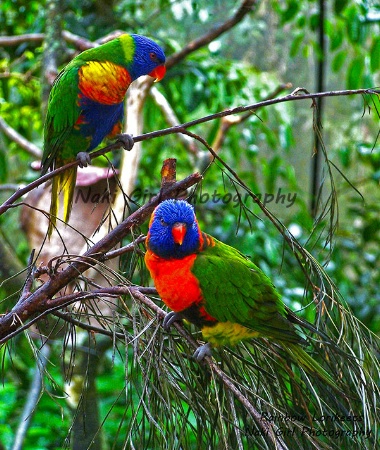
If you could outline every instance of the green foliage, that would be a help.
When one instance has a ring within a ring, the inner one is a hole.
[[[326,8],[325,25],[326,37],[332,57],[332,68],[335,72],[346,73],[346,87],[351,90],[360,87],[374,87],[378,81],[375,74],[379,64],[379,45],[377,35],[379,31],[379,9],[376,3],[364,1],[352,2],[338,0],[334,2],[333,14]],[[309,46],[313,47],[315,52],[319,52],[316,35],[310,34],[309,30],[315,33],[319,25],[319,17],[317,2],[298,2],[290,0],[276,4],[276,10],[280,18],[280,24],[295,27],[294,36],[291,41],[290,54],[294,58],[300,51],[305,55],[310,51]],[[315,4],[315,8],[310,8],[310,4]]]

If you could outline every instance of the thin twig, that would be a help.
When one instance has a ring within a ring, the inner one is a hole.
[[[28,267],[27,274],[23,289],[20,297],[17,303],[21,303],[30,295],[32,286],[34,281],[34,277],[35,267],[34,263],[35,249],[33,249],[28,259]]]
[[[122,256],[120,255],[130,252],[141,252],[139,248],[138,249],[138,245],[144,242],[146,238],[146,236],[145,235],[141,235],[129,244],[120,248],[109,252],[105,254],[104,255],[102,261],[106,261],[116,257]]]
[[[125,334],[120,332],[115,331],[111,331],[107,329],[99,327],[89,323],[85,323],[72,317],[72,313],[66,313],[59,311],[54,311],[53,315],[82,329],[92,332],[108,336],[112,338],[116,337],[121,339],[125,339]]]
[[[40,350],[33,377],[19,422],[12,448],[12,450],[22,450],[23,446],[23,442],[25,438],[35,409],[41,395],[42,382],[44,369],[48,360],[50,351],[49,345],[45,344]]]
[[[212,148],[217,152],[219,151],[223,144],[225,140],[227,134],[229,130],[232,126],[236,126],[242,123],[247,120],[253,115],[255,114],[258,108],[248,111],[238,116],[233,117],[231,116],[227,116],[222,118],[219,128],[217,132],[214,140],[212,144]],[[261,101],[266,101],[277,97],[281,93],[286,90],[288,90],[292,87],[292,83],[285,83],[278,86]]]

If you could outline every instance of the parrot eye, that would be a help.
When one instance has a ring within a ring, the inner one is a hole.
[[[168,225],[164,220],[162,217],[160,220],[161,225],[163,226],[167,226]]]
[[[158,58],[155,52],[151,52],[149,53],[150,59],[154,62],[158,62]]]

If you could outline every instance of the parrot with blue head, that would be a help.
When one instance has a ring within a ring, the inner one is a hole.
[[[172,311],[164,319],[164,327],[168,328],[175,320],[184,319],[200,328],[207,343],[197,349],[194,355],[196,359],[201,360],[206,356],[210,356],[212,347],[235,345],[244,339],[259,338],[266,338],[277,343],[301,366],[307,371],[315,374],[326,383],[337,390],[336,385],[327,371],[301,347],[307,343],[296,331],[295,324],[317,331],[311,324],[299,318],[285,306],[278,291],[268,277],[263,271],[236,249],[201,231],[192,206],[184,200],[166,200],[157,206],[152,215],[147,236],[145,261],[159,295],[163,301]]]
[[[124,112],[123,101],[131,82],[144,75],[149,75],[157,81],[162,79],[166,73],[164,52],[160,46],[147,37],[134,34],[125,34],[97,47],[86,50],[74,58],[59,74],[53,84],[48,101],[47,112],[44,129],[44,145],[42,161],[42,174],[60,167],[78,159],[81,166],[86,166],[90,161],[88,153],[97,147],[105,137],[113,138],[121,133]],[[52,184],[49,231],[49,237],[55,225],[59,207],[59,195],[63,191],[63,220],[67,223],[71,213],[77,168],[76,166],[54,176]],[[127,145],[129,149],[134,145],[132,137]]]

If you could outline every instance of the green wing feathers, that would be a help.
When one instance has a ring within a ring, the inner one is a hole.
[[[62,148],[67,138],[70,134],[80,115],[81,111],[76,101],[78,94],[78,64],[73,64],[73,60],[58,76],[54,83],[50,94],[48,112],[45,123],[44,132],[44,148],[42,160],[42,174],[46,173],[49,168],[53,169],[67,162],[66,160],[71,158],[74,160],[77,152],[74,147],[70,155],[70,150],[66,150],[62,155]],[[59,155],[60,163],[55,160]],[[66,149],[71,147],[65,144]]]
[[[281,342],[300,342],[301,338],[295,333],[293,325],[286,318],[285,308],[279,294],[268,277],[253,263],[245,257],[237,250],[214,239],[216,245],[198,254],[192,270],[199,281],[204,299],[204,304],[206,311],[220,322],[228,321],[239,324],[258,332],[264,337],[268,337]]]
[[[192,269],[194,275],[198,278],[204,299],[204,306],[207,312],[220,322],[230,322],[239,324],[251,330],[259,332],[259,337],[268,338],[280,344],[285,351],[291,356],[292,360],[296,362],[308,372],[316,374],[322,380],[333,388],[338,389],[331,377],[315,360],[304,351],[301,345],[303,340],[296,332],[293,322],[298,323],[303,321],[288,320],[289,312],[282,301],[280,295],[270,280],[260,269],[237,250],[215,239],[215,245],[199,253]]]

